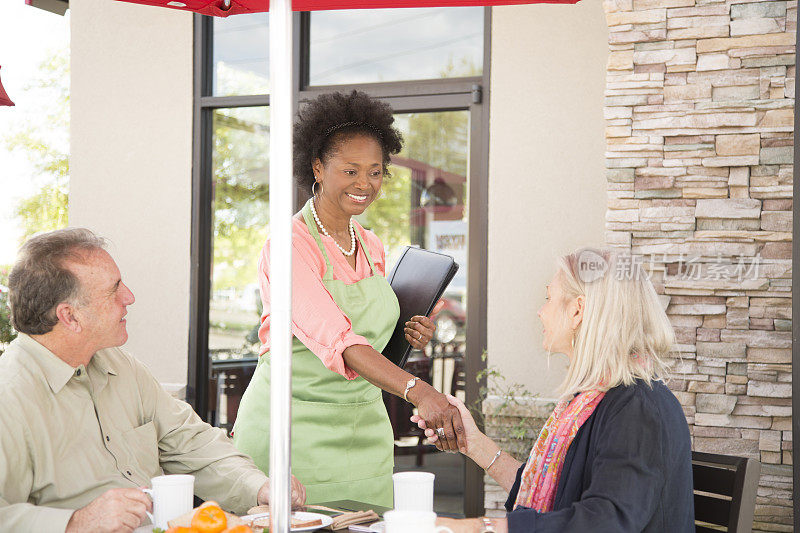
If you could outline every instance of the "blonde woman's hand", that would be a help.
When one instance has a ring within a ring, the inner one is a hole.
[[[471,518],[473,519],[457,519],[442,517],[437,517],[435,525],[447,527],[454,533],[480,533],[483,529],[483,522],[479,519]]]
[[[484,530],[484,525],[483,520],[479,518],[465,519],[455,519],[442,517],[438,517],[436,520],[436,526],[444,526],[449,528],[455,533],[478,533]],[[507,533],[508,531],[506,519],[492,519],[492,523],[497,533]]]

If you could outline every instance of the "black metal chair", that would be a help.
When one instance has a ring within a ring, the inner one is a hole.
[[[725,531],[732,533],[748,533],[752,531],[753,518],[761,465],[757,460],[739,457],[698,452],[692,452],[692,458],[694,489],[695,523],[697,533],[707,533]]]
[[[236,359],[218,360],[210,359],[210,371],[208,399],[209,403],[209,422],[218,427],[222,427],[228,434],[232,430],[238,411],[241,399],[254,373],[259,357],[247,357]],[[220,410],[222,406],[221,400],[224,395],[226,407],[224,421]]]

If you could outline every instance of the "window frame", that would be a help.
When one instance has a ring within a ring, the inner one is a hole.
[[[486,317],[488,225],[489,83],[490,77],[491,7],[484,7],[483,65],[482,76],[342,85],[309,86],[310,54],[310,12],[293,13],[293,40],[294,108],[324,92],[362,90],[389,103],[399,113],[465,110],[470,112],[468,223],[469,246],[468,253],[466,351],[465,355],[466,397],[468,403],[474,402],[485,383],[473,379],[486,367],[482,357],[487,345],[487,322]],[[188,359],[186,399],[203,419],[207,419],[210,370],[208,346],[213,227],[212,155],[213,127],[212,122],[214,110],[225,108],[270,106],[270,95],[213,96],[213,18],[194,14],[193,85],[193,119],[190,293]],[[467,517],[481,516],[484,511],[484,472],[470,460],[465,462],[464,512]],[[306,193],[295,191],[295,208],[300,209]]]

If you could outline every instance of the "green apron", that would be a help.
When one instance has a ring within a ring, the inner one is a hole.
[[[295,337],[293,341],[292,366],[292,418],[291,461],[292,473],[306,486],[308,504],[340,500],[354,500],[387,507],[393,507],[393,432],[382,398],[382,390],[359,377],[351,381],[325,367],[318,357]],[[389,340],[399,317],[399,304],[390,284],[376,269],[359,232],[358,239],[371,268],[371,276],[349,285],[332,277],[332,266],[307,202],[302,211],[307,227],[323,254],[326,266],[322,282],[339,307],[350,320],[354,333],[363,336],[375,350],[381,351]],[[242,398],[234,427],[234,442],[239,450],[251,456],[262,471],[269,472],[270,394],[270,365],[268,353],[260,358],[253,377]]]

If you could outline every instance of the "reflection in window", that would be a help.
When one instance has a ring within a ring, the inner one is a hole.
[[[218,96],[264,94],[269,93],[269,60],[268,53],[269,37],[267,12],[232,16],[225,18],[213,18],[213,95]]]
[[[459,270],[443,296],[447,306],[441,315],[458,315],[456,319],[459,325],[459,332],[448,340],[438,336],[428,347],[438,355],[450,355],[463,358],[465,337],[463,328],[466,320],[465,309],[467,270],[468,220],[466,208],[468,181],[469,111],[450,111],[449,112],[417,113],[397,115],[397,123],[405,138],[403,151],[393,158],[393,167],[405,168],[410,174],[410,204],[408,226],[411,243],[427,249],[452,256],[459,265]],[[438,316],[437,324],[444,316]]]
[[[483,8],[479,7],[326,11],[312,12],[311,17],[310,44],[310,85],[346,84],[474,76],[482,75],[483,43]]]
[[[467,167],[469,139],[469,113],[465,111],[396,114],[396,125],[404,136],[403,152],[394,157],[390,171],[392,176],[384,181],[381,197],[362,215],[364,225],[375,231],[387,248],[387,265],[393,265],[406,245],[416,245],[439,251],[435,242],[431,241],[431,228],[444,221],[461,221],[466,226]],[[466,279],[466,254],[457,277]],[[458,283],[454,280],[451,287]]]
[[[268,233],[268,147],[269,117],[267,108],[220,109],[214,113],[213,124],[214,134],[213,171],[214,178],[213,205],[213,259],[211,288],[209,348],[214,359],[224,359],[258,352],[257,327],[259,323],[261,306],[256,276],[257,260]]]

